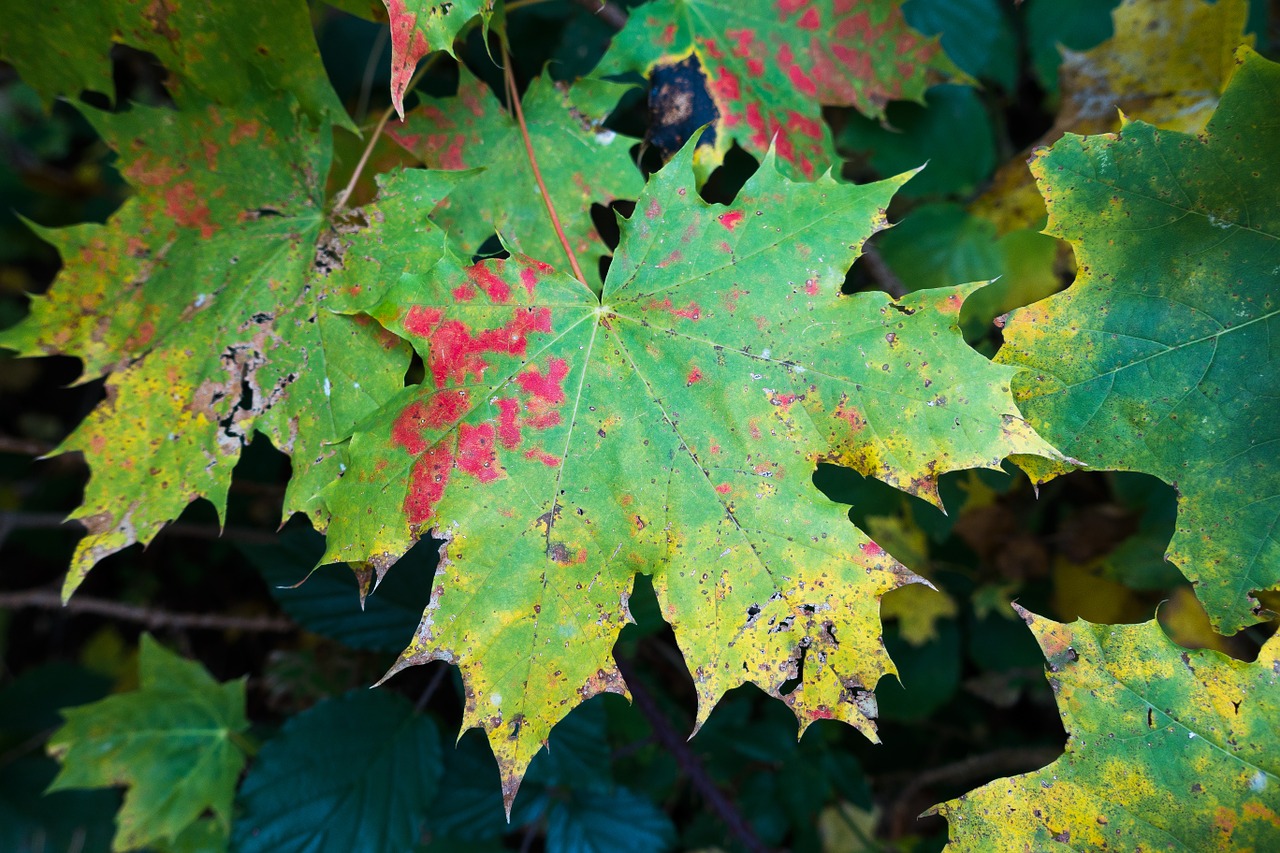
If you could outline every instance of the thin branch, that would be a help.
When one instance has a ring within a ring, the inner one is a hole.
[[[1008,772],[1026,772],[1045,766],[1062,755],[1062,748],[1008,748],[968,757],[960,761],[921,772],[898,794],[889,815],[889,825],[894,839],[909,834],[914,808],[911,803],[917,802],[920,794],[936,785],[958,783]]]
[[[742,844],[746,849],[755,853],[763,853],[768,850],[728,797],[709,776],[702,762],[689,746],[687,740],[674,730],[655,700],[648,692],[628,661],[615,659],[632,695],[636,707],[649,722],[660,745],[670,753],[693,788],[699,792],[707,806],[719,817],[726,827]]]
[[[522,135],[527,156],[534,176],[554,229],[576,277],[585,285],[587,281],[562,227],[539,168],[525,120],[519,95],[513,75],[511,57],[504,49],[503,55],[505,80],[509,99]]]
[[[45,456],[55,448],[54,444],[31,439],[24,439],[0,434],[0,453],[9,453],[33,456]]]
[[[394,106],[388,106],[371,132],[369,140],[346,186],[334,196],[334,213],[344,210],[349,197],[354,190],[386,125],[395,111]],[[437,51],[418,67],[406,87],[406,93],[411,90],[441,54]]]
[[[621,30],[625,25],[628,19],[627,11],[607,0],[573,0],[573,2],[585,9],[615,30]]]
[[[902,298],[908,291],[905,285],[883,258],[875,247],[864,245],[862,252],[862,257],[872,278],[880,285],[883,290],[895,299]]]
[[[187,538],[206,539],[222,539],[249,544],[272,544],[278,542],[278,535],[271,531],[237,527],[221,528],[217,526],[185,522],[173,522],[164,526],[160,532]],[[12,531],[22,529],[57,529],[70,524],[78,524],[78,520],[66,518],[58,513],[43,512],[0,511],[0,545]]]
[[[81,595],[73,596],[64,607],[59,593],[53,590],[38,589],[18,592],[0,593],[0,610],[14,610],[24,608],[59,610],[73,614],[92,614],[144,625],[152,629],[162,628],[228,630],[267,633],[288,633],[297,630],[298,626],[288,619],[279,617],[243,617],[219,614],[178,613]]]

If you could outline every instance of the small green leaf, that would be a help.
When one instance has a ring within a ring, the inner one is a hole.
[[[384,690],[360,690],[326,701],[287,721],[278,736],[264,744],[244,781],[237,799],[241,812],[234,827],[235,848],[243,853],[340,853],[406,850],[420,835],[429,803],[435,798],[443,764],[439,735],[431,719],[415,712],[408,700]]]
[[[114,850],[127,850],[157,842],[173,842],[208,809],[224,828],[230,825],[232,797],[245,757],[236,737],[247,729],[243,680],[218,685],[199,663],[186,660],[166,650],[148,635],[143,635],[139,659],[139,690],[63,711],[67,721],[51,738],[47,747],[64,765],[48,790],[108,787],[124,783],[128,787],[113,844]]]
[[[1186,651],[1169,640],[1155,621],[1132,625],[1060,624],[1018,608],[1048,660],[1047,673],[1069,738],[1064,756],[1041,770],[996,781],[934,808],[949,820],[952,850],[1050,850],[1061,844],[1073,850],[1156,849],[1203,850],[1272,850],[1280,839],[1280,696],[1275,675],[1280,669],[1280,634],[1268,641],[1252,664],[1209,650]]]

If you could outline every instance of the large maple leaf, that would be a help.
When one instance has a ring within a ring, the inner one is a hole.
[[[1280,739],[1275,724],[1280,715],[1280,635],[1270,638],[1252,664],[1209,650],[1188,651],[1168,640],[1157,621],[1133,625],[1060,624],[1018,608],[1048,660],[1047,674],[1069,737],[1063,757],[1038,771],[995,781],[935,808],[950,824],[950,849],[983,850],[1113,849],[1270,850],[1280,838]]]
[[[477,169],[460,187],[455,201],[445,199],[431,217],[468,251],[475,251],[496,231],[510,248],[540,259],[563,257],[560,239],[548,218],[542,192],[531,171],[523,135],[515,117],[503,109],[486,85],[461,66],[457,97],[427,100],[407,115],[402,125],[390,125],[388,134],[432,169]],[[607,250],[590,218],[591,204],[636,198],[644,182],[629,153],[630,140],[600,126],[628,86],[590,79],[579,81],[571,87],[553,83],[544,76],[533,80],[521,102],[531,146],[572,250],[594,274]]]
[[[650,75],[657,69],[687,64],[691,53],[717,112],[712,131],[702,139],[707,148],[698,157],[701,172],[719,164],[732,141],[761,158],[776,138],[776,154],[790,173],[812,178],[839,162],[829,130],[821,118],[821,106],[853,106],[868,116],[881,117],[890,100],[922,100],[927,85],[959,72],[936,43],[911,29],[903,17],[899,0],[741,0],[656,0],[633,10],[625,28],[617,35],[596,73],[604,75],[634,72]],[[695,93],[684,87],[663,112],[673,121],[689,113]]]
[[[421,204],[395,182],[387,185],[370,215],[382,246],[401,246],[400,254],[349,260],[332,305],[369,313],[418,348],[427,369],[423,386],[407,389],[354,434],[347,473],[324,494],[333,515],[326,560],[371,561],[383,570],[430,530],[448,540],[430,604],[415,639],[393,670],[438,658],[461,665],[466,685],[465,726],[484,726],[499,762],[509,804],[529,760],[569,708],[598,692],[626,690],[611,656],[637,572],[652,573],[665,618],[671,623],[697,684],[699,725],[725,691],[749,681],[789,703],[804,727],[816,719],[841,718],[874,737],[874,686],[892,667],[880,639],[879,596],[917,579],[848,522],[843,508],[822,498],[810,481],[818,459],[843,463],[936,502],[936,476],[953,469],[996,466],[1009,453],[1055,455],[1020,418],[1009,393],[1010,373],[966,347],[955,324],[968,287],[928,291],[895,303],[883,294],[841,295],[841,284],[864,239],[884,224],[884,207],[906,176],[866,186],[791,183],[769,157],[731,206],[707,205],[693,187],[692,145],[647,184],[610,268],[602,295],[524,255],[467,266],[446,254],[432,266],[417,263],[402,225]]]
[[[1192,136],[1133,121],[1114,136],[1066,137],[1032,164],[1050,210],[1048,233],[1067,239],[1076,250],[1080,273],[1069,290],[1012,314],[997,361],[1029,368],[1015,380],[1015,392],[1028,419],[1062,451],[1092,467],[1141,471],[1160,477],[1180,492],[1177,526],[1167,556],[1190,578],[1216,629],[1229,633],[1258,620],[1258,604],[1249,593],[1280,585],[1280,468],[1275,463],[1280,424],[1275,403],[1280,396],[1280,376],[1273,368],[1280,287],[1280,150],[1274,117],[1280,109],[1280,67],[1243,48],[1238,69],[1203,137]],[[1041,465],[1030,468],[1037,479],[1048,479],[1062,468]]]
[[[409,354],[404,346],[362,318],[341,317],[323,310],[326,271],[341,263],[340,251],[360,237],[343,238],[344,225],[330,226],[322,206],[330,149],[328,129],[312,130],[286,100],[250,112],[210,106],[178,112],[138,107],[117,115],[86,109],[84,114],[120,156],[119,169],[137,192],[105,223],[39,232],[62,252],[64,267],[48,296],[34,298],[29,318],[0,335],[0,344],[28,355],[63,353],[81,358],[86,379],[108,374],[105,399],[56,451],[82,451],[92,470],[82,506],[71,517],[81,519],[90,533],[78,546],[65,585],[68,596],[96,561],[135,542],[145,543],[196,498],[207,497],[222,514],[232,470],[256,429],[294,459],[294,475],[285,498],[285,513],[308,511],[319,528],[326,521],[313,497],[344,465],[341,441],[357,421],[402,387]],[[425,173],[418,191],[436,201],[453,179],[448,173]]]
[[[114,41],[153,53],[171,74],[166,85],[179,103],[210,101],[224,105],[242,104],[247,96],[268,97],[288,91],[310,115],[355,129],[327,78],[318,51],[307,6],[294,0],[218,0],[197,3],[190,0],[156,0],[148,3],[99,0],[76,2],[53,0],[23,18],[22,25],[0,27],[0,57],[14,63],[27,83],[39,92],[46,102],[60,95],[77,95],[84,90],[115,94],[109,49]]]

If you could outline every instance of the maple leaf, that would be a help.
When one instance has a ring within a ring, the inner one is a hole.
[[[210,101],[224,105],[237,105],[254,98],[269,99],[279,92],[289,92],[312,118],[326,118],[355,132],[355,127],[329,83],[319,55],[307,6],[290,0],[256,0],[252,3],[167,0],[149,3],[122,3],[109,0],[69,3],[57,1],[24,18],[21,26],[0,27],[0,57],[14,64],[25,81],[39,92],[46,104],[60,95],[90,90],[110,94],[115,92],[109,48],[116,41],[154,54],[170,73],[166,87],[180,104]]]
[[[898,0],[873,0],[857,3],[846,0],[657,0],[634,9],[626,26],[616,37],[595,74],[606,75],[634,72],[650,75],[657,69],[686,64],[692,54],[717,114],[697,163],[704,174],[720,163],[733,140],[758,158],[765,155],[776,135],[776,152],[788,172],[811,179],[839,161],[829,130],[822,119],[820,106],[851,106],[872,117],[883,117],[885,104],[892,100],[922,100],[927,85],[959,72],[940,50],[936,39],[925,38],[906,25]],[[689,112],[693,91],[671,93],[672,103],[662,108],[677,120]]]
[[[144,633],[139,650],[139,689],[61,711],[67,722],[51,736],[47,748],[64,763],[48,790],[128,785],[112,849],[129,850],[173,840],[210,810],[224,838],[230,828],[232,799],[245,756],[235,737],[246,731],[244,680],[218,684],[198,663],[182,659]]]
[[[408,362],[407,348],[362,318],[339,317],[320,308],[326,293],[323,273],[340,262],[350,224],[330,227],[323,212],[323,182],[329,166],[329,134],[309,129],[289,104],[279,99],[251,112],[211,106],[179,112],[138,107],[117,115],[85,108],[84,115],[120,156],[120,171],[138,191],[105,223],[38,232],[59,249],[66,263],[48,296],[36,297],[26,321],[0,334],[0,344],[30,355],[65,353],[82,359],[86,379],[109,373],[104,400],[55,452],[83,451],[92,471],[82,506],[73,514],[90,532],[78,545],[64,588],[68,596],[98,560],[135,542],[146,543],[193,500],[205,496],[223,513],[232,470],[255,429],[295,459],[284,512],[308,511],[320,529],[326,521],[313,496],[342,470],[344,449],[338,445],[355,423],[401,387]],[[448,173],[431,173],[436,186],[448,186]]]
[[[495,0],[383,0],[388,14],[392,46],[391,69],[391,97],[398,116],[404,117],[403,99],[419,61],[430,52],[442,50],[454,56],[453,43],[460,31],[475,17],[480,15],[486,41],[492,20],[496,14],[501,24],[502,6]]]
[[[1069,736],[1064,756],[1041,770],[992,782],[929,811],[944,815],[950,823],[950,849],[1043,850],[1064,843],[1077,850],[1168,848],[1172,844],[1187,850],[1269,850],[1280,835],[1276,793],[1280,785],[1280,750],[1274,721],[1280,716],[1280,694],[1275,685],[1280,663],[1280,636],[1271,637],[1251,664],[1208,650],[1188,651],[1168,640],[1156,620],[1134,625],[1096,625],[1082,620],[1062,625],[1015,606],[1037,638],[1048,662],[1047,675]]]
[[[504,110],[485,84],[461,67],[457,97],[425,101],[406,116],[402,126],[389,126],[388,134],[432,169],[461,169],[484,167],[463,184],[455,202],[445,198],[431,219],[449,232],[463,249],[474,252],[496,231],[508,247],[537,258],[561,257],[562,245],[548,217],[542,194],[530,169],[522,133],[514,117]],[[601,126],[627,86],[587,78],[567,88],[540,76],[531,83],[521,102],[531,144],[571,248],[593,272],[606,252],[589,214],[592,202],[606,205],[615,200],[636,198],[644,182],[629,154],[630,141]]]
[[[325,561],[371,561],[383,571],[429,530],[448,541],[418,635],[392,671],[438,658],[461,666],[466,686],[465,727],[484,726],[500,765],[509,806],[526,765],[568,709],[600,691],[625,692],[610,650],[626,621],[634,574],[648,572],[698,685],[700,726],[724,692],[749,681],[790,704],[804,728],[815,719],[841,718],[874,738],[874,685],[893,668],[880,641],[879,596],[917,579],[847,521],[845,508],[822,498],[810,481],[818,459],[845,464],[937,503],[936,476],[960,468],[997,466],[1008,453],[1055,454],[1020,419],[1009,395],[1009,373],[965,346],[955,324],[969,286],[915,294],[896,304],[882,293],[842,296],[840,286],[864,239],[884,224],[884,206],[907,175],[868,186],[792,183],[780,174],[771,154],[731,206],[706,205],[692,186],[693,144],[649,182],[623,232],[602,295],[524,255],[467,266],[447,253],[431,267],[418,264],[411,252],[346,264],[344,280],[376,283],[371,298],[353,288],[335,291],[333,307],[367,313],[414,344],[426,366],[424,385],[406,389],[352,437],[349,470],[323,495],[333,515]],[[399,245],[396,223],[413,215],[420,202],[389,181],[370,215],[384,246]]]
[[[1261,618],[1250,592],[1280,585],[1280,545],[1276,523],[1280,509],[1280,474],[1273,449],[1280,435],[1274,400],[1280,396],[1280,377],[1266,366],[1275,324],[1280,216],[1274,189],[1280,179],[1280,152],[1270,117],[1280,106],[1280,68],[1242,47],[1239,68],[1204,134],[1198,137],[1132,122],[1118,134],[1090,137],[1067,136],[1032,164],[1051,214],[1047,232],[1069,241],[1076,250],[1080,274],[1067,291],[1013,313],[997,361],[1029,368],[1015,380],[1015,392],[1028,419],[1062,451],[1092,467],[1147,472],[1178,488],[1178,523],[1166,555],[1190,578],[1216,629],[1229,634]],[[1064,470],[1058,464],[1030,464],[1028,471],[1042,482]]]
[[[1122,114],[1170,129],[1196,133],[1204,127],[1236,67],[1235,52],[1240,44],[1254,44],[1254,36],[1244,32],[1248,15],[1248,0],[1126,0],[1113,11],[1114,36],[1093,49],[1082,53],[1064,49],[1061,73],[1062,103],[1053,126],[1032,148],[1054,144],[1064,133],[1095,134],[1119,129]],[[1036,226],[1045,217],[1044,203],[1024,162],[1026,157],[1015,157],[998,170],[989,189],[970,208],[1005,229]]]

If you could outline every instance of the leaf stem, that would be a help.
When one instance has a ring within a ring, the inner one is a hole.
[[[370,158],[371,154],[387,123],[395,111],[394,106],[388,106],[372,131],[367,144],[347,184],[334,198],[334,213],[344,210],[347,201],[359,180]],[[437,51],[418,67],[406,87],[406,92],[412,89],[440,55]]]
[[[504,76],[509,99],[522,136],[529,163],[554,229],[577,279],[585,285],[587,281],[564,231],[544,181],[534,152],[524,116],[512,69],[511,57],[504,47],[503,52]]]

